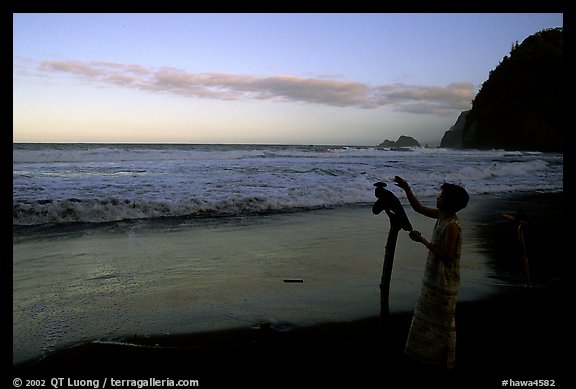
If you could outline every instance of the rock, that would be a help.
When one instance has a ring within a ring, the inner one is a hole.
[[[445,133],[441,140],[440,147],[445,148],[461,148],[463,145],[463,132],[466,122],[466,118],[470,112],[469,110],[461,112],[455,124],[447,131]]]
[[[417,147],[421,147],[420,143],[412,137],[401,135],[396,142],[387,139],[376,147],[379,148],[384,148],[395,149],[402,148]]]

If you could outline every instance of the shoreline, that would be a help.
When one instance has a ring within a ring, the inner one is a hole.
[[[477,223],[477,234],[486,240],[485,249],[495,262],[494,266],[506,266],[511,275],[522,280],[521,264],[514,259],[518,248],[513,240],[502,239],[502,233],[514,231],[505,219],[499,219],[500,211],[513,211],[521,203],[534,221],[528,248],[539,286],[531,288],[515,285],[499,287],[493,295],[475,301],[459,301],[457,311],[457,368],[450,373],[423,372],[404,357],[402,351],[412,315],[411,311],[394,312],[384,327],[379,317],[290,328],[275,328],[268,324],[257,326],[185,334],[122,338],[123,343],[112,341],[91,342],[55,351],[38,360],[31,360],[13,365],[12,375],[45,377],[59,373],[65,376],[105,376],[110,374],[137,377],[165,375],[199,380],[202,387],[214,387],[241,382],[262,386],[282,384],[330,384],[343,387],[378,380],[409,384],[415,380],[432,378],[466,387],[476,382],[481,387],[500,387],[502,379],[557,379],[556,387],[561,387],[565,367],[560,348],[563,341],[562,320],[560,315],[565,307],[565,285],[561,260],[544,267],[549,253],[538,242],[550,242],[555,232],[546,226],[562,212],[562,193],[501,196],[493,200],[489,210],[471,219],[467,224]],[[563,246],[559,245],[551,253],[560,253]],[[508,263],[503,265],[501,258],[508,258]]]

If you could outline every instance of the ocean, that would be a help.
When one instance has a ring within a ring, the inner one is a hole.
[[[379,181],[389,182],[395,174],[405,177],[419,196],[435,196],[442,182],[460,183],[472,194],[481,194],[526,191],[557,191],[563,188],[563,154],[546,154],[537,152],[489,151],[465,151],[431,148],[419,148],[402,151],[379,150],[372,147],[239,145],[59,144],[14,144],[13,149],[13,224],[18,226],[69,223],[99,223],[125,220],[173,217],[209,217],[302,211],[370,203],[374,200],[372,183]],[[398,189],[392,184],[388,186],[398,194]]]
[[[379,314],[378,286],[389,223],[385,215],[372,216],[371,205],[375,199],[373,183],[382,180],[402,200],[414,227],[429,237],[434,223],[411,211],[401,190],[390,182],[396,174],[406,179],[422,202],[432,206],[443,181],[463,185],[471,195],[470,206],[461,212],[464,230],[461,300],[481,298],[499,286],[521,284],[523,277],[502,275],[490,263],[475,232],[486,199],[513,194],[562,192],[563,188],[563,154],[496,150],[453,150],[437,148],[417,148],[393,150],[353,146],[106,144],[13,144],[13,363],[39,357],[63,348],[90,342],[122,342],[123,337],[187,333],[234,327],[259,328],[263,323],[279,331],[321,322],[350,320]],[[390,294],[391,311],[412,310],[419,291],[426,251],[400,233]]]

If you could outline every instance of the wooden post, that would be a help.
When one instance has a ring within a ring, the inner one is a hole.
[[[389,293],[394,257],[397,239],[400,227],[391,221],[390,228],[386,244],[384,260],[380,286],[380,296],[381,318],[386,319],[390,316],[389,304]]]
[[[529,222],[523,218],[520,212],[516,214],[512,214],[508,213],[502,214],[503,217],[518,224],[517,231],[517,236],[520,246],[522,252],[522,256],[524,271],[526,282],[527,287],[532,287],[527,251],[524,234],[524,226]]]
[[[526,281],[526,287],[532,287],[527,252],[524,235],[524,223],[520,221],[518,227],[518,239],[521,247],[523,260],[524,270]]]

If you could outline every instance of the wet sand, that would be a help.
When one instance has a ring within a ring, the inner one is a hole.
[[[38,376],[127,377],[132,379],[149,377],[199,380],[201,387],[231,387],[235,385],[254,387],[368,387],[375,386],[413,388],[420,383],[440,383],[446,386],[464,388],[499,388],[504,379],[523,380],[546,379],[555,381],[557,387],[567,387],[570,381],[566,375],[568,360],[565,355],[566,327],[562,312],[565,306],[564,291],[561,285],[551,287],[514,290],[482,301],[461,303],[458,307],[457,367],[451,372],[431,371],[407,359],[402,352],[411,317],[410,313],[395,314],[384,323],[377,317],[351,322],[326,324],[284,332],[268,329],[240,329],[160,338],[132,339],[135,345],[88,344],[57,353],[33,365],[20,365],[13,371],[14,375]]]
[[[567,302],[563,237],[553,225],[557,226],[563,211],[562,195],[524,195],[496,197],[484,212],[474,212],[475,234],[485,243],[482,249],[492,258],[492,266],[519,282],[497,286],[494,293],[479,300],[460,301],[457,310],[457,368],[450,372],[430,371],[408,360],[402,352],[411,317],[411,311],[394,312],[384,323],[377,315],[365,319],[292,328],[275,328],[265,323],[259,326],[169,336],[125,337],[123,345],[112,342],[92,342],[53,353],[40,360],[13,366],[12,376],[29,377],[103,377],[192,379],[198,381],[201,387],[231,387],[235,386],[268,387],[413,387],[419,383],[431,384],[437,383],[452,387],[501,388],[503,380],[554,380],[555,387],[568,387],[566,348],[567,320],[564,313]],[[500,216],[502,212],[517,211],[520,205],[531,220],[526,235],[534,287],[525,288],[517,241],[508,238],[514,227]]]

